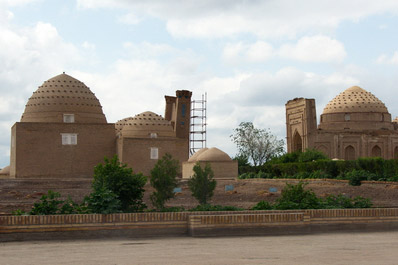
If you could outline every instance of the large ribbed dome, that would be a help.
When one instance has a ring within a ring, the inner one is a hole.
[[[73,114],[75,123],[107,123],[106,119],[99,101],[96,97],[84,83],[64,73],[63,73],[44,82],[33,94],[29,99],[26,105],[25,110],[21,118],[21,122],[64,122],[64,114]]]
[[[156,137],[171,137],[175,136],[173,128],[170,121],[166,120],[161,116],[152,112],[148,111],[138,114],[133,117],[126,118],[117,122],[115,126],[117,132],[122,132],[123,137],[150,137],[152,133],[156,133]]]
[[[357,86],[354,86],[347,89],[341,93],[328,103],[324,109],[323,114],[336,113],[349,113],[368,112],[389,113],[384,103],[371,93]]]

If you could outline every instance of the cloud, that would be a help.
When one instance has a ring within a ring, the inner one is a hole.
[[[389,56],[385,54],[380,55],[376,60],[377,63],[382,64],[398,64],[398,51],[395,51],[392,56]]]
[[[166,22],[168,31],[175,37],[196,38],[219,38],[241,34],[249,33],[261,38],[285,37],[293,38],[300,34],[310,33],[315,34],[327,34],[336,29],[340,23],[347,20],[352,21],[357,21],[368,16],[384,13],[398,14],[398,2],[394,0],[379,1],[367,0],[355,0],[347,1],[343,0],[325,1],[309,0],[295,1],[287,0],[257,1],[223,0],[214,1],[210,0],[197,1],[191,0],[183,1],[179,0],[169,1],[156,0],[148,1],[106,0],[77,0],[78,8],[117,8],[125,10],[134,17],[143,14],[161,19]]]
[[[240,64],[243,62],[265,62],[273,57],[277,57],[306,62],[324,62],[341,63],[346,56],[344,45],[339,41],[326,36],[318,35],[317,36],[307,37],[303,37],[293,44],[284,44],[279,48],[274,48],[268,42],[260,41],[250,44],[246,44],[242,42],[226,44],[223,50],[223,60],[232,64]]]
[[[336,62],[338,63],[343,61],[346,55],[345,49],[343,44],[337,40],[331,38],[326,36],[319,35],[317,36],[307,37],[303,37],[295,44],[286,44],[282,45],[278,53],[282,57],[286,58],[293,59],[305,62]]]
[[[262,41],[258,41],[252,44],[245,44],[241,42],[235,43],[230,43],[225,45],[222,56],[225,61],[234,64],[238,64],[243,62],[241,61],[252,62],[264,62],[270,59],[274,55],[274,51],[273,47],[269,43]]]

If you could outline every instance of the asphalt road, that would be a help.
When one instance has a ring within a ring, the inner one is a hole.
[[[201,238],[182,237],[170,238],[142,239],[84,240],[74,241],[40,241],[0,243],[0,264],[38,264],[42,265],[49,264],[198,264],[320,264],[398,264],[398,232],[368,233],[320,234],[314,235],[284,236],[244,237]]]

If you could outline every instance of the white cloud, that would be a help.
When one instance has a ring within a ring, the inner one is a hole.
[[[77,3],[79,8],[118,8],[127,10],[134,16],[145,14],[149,16],[156,17],[166,21],[168,30],[173,36],[193,38],[217,38],[245,33],[250,33],[262,38],[281,37],[294,37],[300,34],[309,32],[313,34],[321,33],[325,34],[334,30],[344,20],[357,21],[368,16],[384,13],[398,14],[398,2],[394,0],[375,1],[371,0],[327,0],[323,1],[311,0],[294,1],[290,0],[255,1],[227,0],[219,0],[215,1],[209,0],[198,1],[190,0],[183,1],[179,0],[169,1],[156,0],[148,1],[106,0],[78,0]]]
[[[128,14],[123,15],[118,18],[118,20],[119,22],[124,24],[135,25],[139,24],[142,20],[142,18],[140,18],[136,15],[132,13],[128,13]]]
[[[392,56],[388,56],[385,54],[380,55],[376,60],[377,63],[382,64],[398,64],[398,51],[395,51]]]
[[[234,64],[238,64],[244,62],[264,62],[268,60],[273,56],[274,52],[272,45],[266,42],[262,41],[258,41],[252,44],[245,44],[241,42],[235,43],[230,43],[226,44],[223,50],[223,55],[222,53],[223,58],[226,62]]]
[[[307,62],[335,62],[339,63],[343,61],[346,55],[344,45],[339,41],[326,36],[319,35],[315,36],[309,37],[304,37],[298,40],[298,42],[293,44],[285,44],[278,48],[273,48],[268,42],[260,41],[250,44],[246,44],[242,42],[226,44],[223,50],[223,59],[227,62],[233,64],[240,64],[243,62],[264,62],[275,56],[289,59]]]
[[[279,51],[279,55],[286,58],[293,59],[306,62],[342,62],[346,55],[345,49],[343,44],[337,40],[331,38],[326,36],[319,35],[317,36],[307,37],[303,37],[299,39],[297,43],[293,45],[289,44],[282,45]]]

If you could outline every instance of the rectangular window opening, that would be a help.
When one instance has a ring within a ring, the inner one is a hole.
[[[74,114],[65,114],[64,113],[63,118],[64,123],[74,123],[75,121],[75,119]]]
[[[150,150],[150,159],[158,159],[158,148],[156,147],[151,147]]]
[[[73,133],[63,133],[61,134],[62,140],[62,145],[77,145],[77,134]]]

